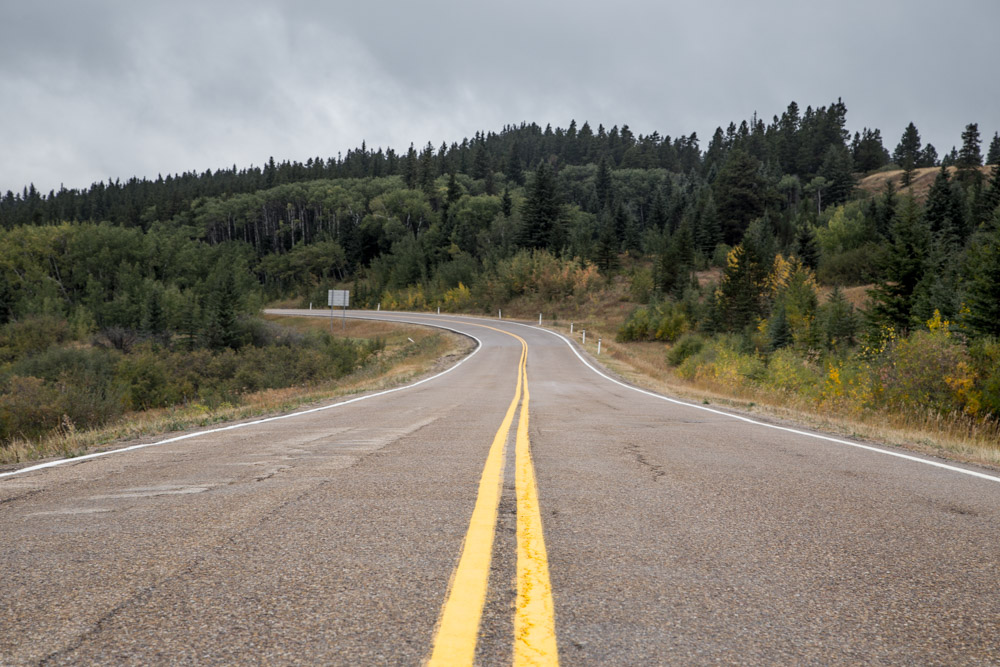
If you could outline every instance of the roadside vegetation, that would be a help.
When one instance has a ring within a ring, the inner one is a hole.
[[[0,198],[0,444],[22,443],[177,405],[217,408],[281,387],[323,385],[367,367],[386,353],[377,342],[334,339],[319,333],[290,333],[256,319],[265,303],[325,304],[327,288],[350,289],[352,305],[387,310],[436,310],[577,321],[601,337],[607,350],[631,358],[650,374],[690,388],[865,423],[919,425],[928,441],[947,433],[996,451],[1000,401],[1000,133],[984,143],[977,123],[969,123],[951,152],[924,143],[911,122],[891,152],[878,129],[847,130],[847,106],[839,101],[803,110],[794,102],[769,122],[757,116],[716,130],[703,149],[698,135],[635,135],[628,126],[551,128],[525,123],[457,142],[397,152],[363,146],[340,157],[184,174],[41,193],[30,186]]]
[[[0,422],[4,429],[0,443],[0,463],[14,463],[54,455],[73,456],[120,439],[139,437],[231,420],[257,417],[292,409],[302,404],[355,392],[388,387],[409,380],[435,366],[441,358],[464,353],[468,345],[458,337],[417,327],[355,322],[331,336],[324,318],[253,318],[240,323],[242,328],[253,330],[248,343],[238,349],[190,349],[162,341],[134,341],[124,350],[115,348],[100,334],[85,340],[60,340],[58,335],[43,337],[36,345],[37,353],[25,355],[5,368],[0,396]],[[67,325],[53,320],[30,320],[29,324],[64,334]],[[0,340],[9,342],[13,334],[25,334],[26,322],[0,331]]]

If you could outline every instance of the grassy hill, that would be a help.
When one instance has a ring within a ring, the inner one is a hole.
[[[910,194],[919,202],[923,203],[940,169],[939,167],[914,169],[910,186],[902,187],[903,170],[898,169],[876,172],[863,177],[858,184],[859,189],[870,194],[877,194],[883,192],[887,182],[891,181],[900,194]],[[990,165],[979,168],[986,181],[991,174],[993,167]],[[949,176],[955,177],[956,167],[948,167]]]

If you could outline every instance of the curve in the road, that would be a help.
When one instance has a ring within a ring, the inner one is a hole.
[[[127,447],[102,451],[70,458],[59,459],[11,471],[0,473],[0,479],[10,477],[70,463],[75,463],[96,458],[164,445],[196,437],[237,429],[245,428],[265,423],[292,418],[336,408],[346,405],[413,388],[432,381],[451,372],[466,362],[482,349],[482,341],[473,335],[439,324],[433,324],[434,327],[472,338],[477,344],[471,353],[454,365],[439,373],[413,383],[335,403],[297,412],[240,423],[217,428],[198,431],[155,442],[133,445]],[[402,320],[391,320],[397,322],[428,326],[426,322],[410,322]],[[375,319],[359,317],[354,319]]]

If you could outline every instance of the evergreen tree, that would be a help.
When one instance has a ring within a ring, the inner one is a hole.
[[[906,197],[899,208],[892,224],[890,243],[880,260],[879,267],[882,280],[868,292],[873,304],[869,312],[874,323],[882,323],[900,330],[908,330],[911,323],[911,312],[913,305],[913,296],[918,284],[923,279],[931,243],[931,233],[920,214],[918,206],[912,197]]]
[[[887,239],[889,236],[893,218],[895,215],[898,200],[895,187],[891,180],[887,180],[885,186],[882,199],[877,206],[875,217],[875,230],[880,239]]]
[[[773,351],[790,345],[793,341],[792,332],[788,320],[785,307],[779,303],[772,314],[767,323],[767,331],[769,347]]]
[[[907,186],[911,183],[913,171],[916,167],[921,156],[921,141],[919,133],[911,121],[905,129],[900,141],[893,154],[893,161],[903,169],[902,186]]]
[[[509,187],[505,187],[501,200],[501,210],[504,216],[509,218],[513,211],[513,202],[510,194]]]
[[[715,198],[718,213],[722,223],[724,241],[731,245],[738,244],[751,220],[764,214],[766,203],[765,182],[760,173],[760,162],[741,149],[734,149],[730,153],[714,184]]]
[[[972,238],[964,266],[965,287],[964,304],[967,310],[965,314],[964,323],[969,330],[976,334],[1000,337],[1000,209],[998,209],[990,222]]]
[[[814,230],[812,226],[807,221],[803,221],[798,226],[795,241],[795,254],[799,258],[803,265],[813,270],[817,269],[820,254]]]
[[[976,186],[981,184],[982,175],[978,168],[982,165],[982,156],[980,148],[981,141],[977,123],[969,123],[962,134],[962,147],[958,154],[956,165],[958,167],[957,180],[968,186]]]
[[[920,161],[919,159],[917,166],[923,168],[929,168],[939,166],[939,160],[937,151],[932,144],[928,143],[921,153]]]
[[[827,151],[819,173],[827,181],[827,205],[836,205],[846,202],[855,188],[854,170],[851,156],[847,148],[841,145],[831,145]]]
[[[858,326],[857,317],[852,306],[839,287],[835,286],[826,303],[819,307],[818,319],[823,342],[830,349],[850,346],[854,341]]]
[[[505,170],[508,181],[520,185],[524,185],[524,179],[521,161],[519,154],[519,147],[516,140],[512,145],[506,159],[506,165]]]
[[[604,274],[609,275],[619,268],[619,254],[620,242],[615,236],[614,221],[609,209],[605,207],[598,220],[599,228],[596,249],[595,263]]]
[[[980,148],[981,142],[980,135],[977,123],[970,123],[966,127],[962,134],[962,147],[958,155],[958,159],[956,165],[961,169],[968,169],[978,167],[982,165],[982,157]]]
[[[987,154],[986,161],[986,165],[1000,165],[1000,133],[995,133],[990,143]]]
[[[612,194],[612,184],[608,160],[606,156],[602,156],[598,166],[595,182],[596,202],[598,211],[603,211],[605,207],[610,206]]]
[[[711,187],[705,187],[699,194],[697,202],[696,217],[697,224],[694,228],[695,243],[698,250],[706,257],[711,257],[716,247],[723,240],[721,224]]]
[[[883,145],[880,130],[864,128],[860,135],[856,134],[852,148],[854,165],[861,172],[871,172],[879,169],[889,162],[889,155]]]
[[[988,223],[1000,206],[1000,164],[995,164],[992,170],[989,184],[984,188],[981,195],[977,201],[977,206],[976,217],[973,223],[978,228],[981,224]]]
[[[546,248],[551,246],[561,212],[561,207],[557,192],[555,177],[552,168],[545,162],[541,162],[529,186],[522,213],[523,224],[521,242],[522,246],[532,248]]]
[[[966,236],[965,231],[964,208],[961,199],[961,193],[952,186],[947,169],[942,166],[929,192],[925,208],[924,217],[932,234],[949,248],[956,248],[964,242]]]
[[[411,189],[416,189],[418,180],[418,160],[416,152],[412,142],[404,160],[403,171],[404,181],[407,187]]]
[[[746,329],[767,313],[768,278],[774,262],[773,238],[767,225],[761,220],[756,220],[750,226],[742,242],[733,248],[729,255],[716,295],[716,305],[717,327],[724,330],[739,331]]]
[[[238,348],[241,342],[238,327],[239,295],[233,271],[227,267],[219,267],[223,274],[217,285],[213,298],[211,316],[206,336],[208,345],[213,349]]]

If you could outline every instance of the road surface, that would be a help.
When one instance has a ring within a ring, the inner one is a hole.
[[[980,664],[1000,662],[1000,478],[992,471],[916,457],[762,424],[637,391],[596,373],[559,335],[512,322],[447,316],[381,314],[377,317],[440,324],[478,339],[477,351],[444,374],[417,385],[290,417],[162,439],[160,444],[42,468],[0,473],[0,664],[461,664],[710,664]]]

